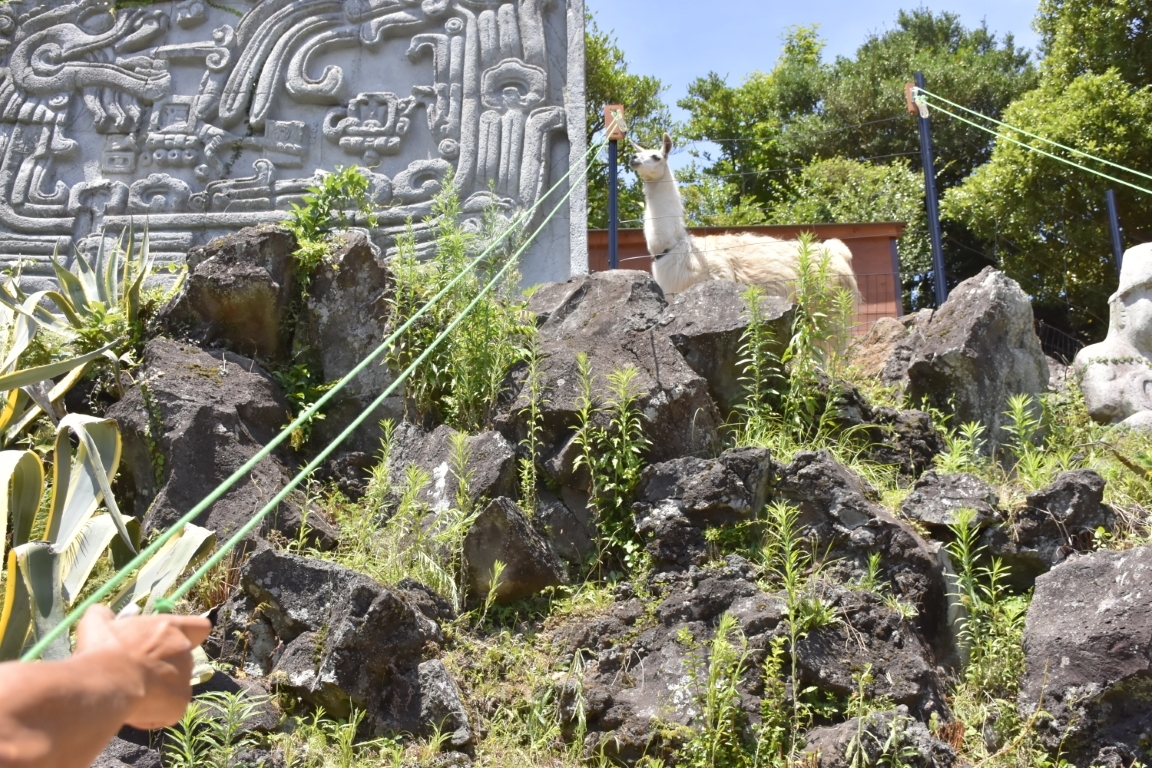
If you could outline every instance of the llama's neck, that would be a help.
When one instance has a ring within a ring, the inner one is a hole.
[[[672,248],[677,242],[688,238],[684,220],[684,209],[676,180],[670,167],[666,167],[664,177],[656,181],[644,181],[645,210],[644,215],[644,228],[646,241],[650,254],[660,254]]]

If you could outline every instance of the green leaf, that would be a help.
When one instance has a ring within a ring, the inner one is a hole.
[[[92,264],[81,254],[77,253],[76,258],[77,276],[82,287],[85,299],[83,307],[88,307],[95,302],[102,302],[107,305],[101,289],[101,281]],[[101,262],[104,256],[106,238],[102,232],[99,236],[99,245],[97,255],[97,265]],[[81,309],[81,305],[77,305],[77,310]]]
[[[117,535],[117,527],[111,515],[101,514],[89,519],[64,551],[59,553],[59,567],[62,580],[62,596],[66,606],[70,606],[82,590],[97,562]]]
[[[72,539],[96,511],[98,504],[103,500],[117,527],[123,541],[127,544],[131,542],[131,537],[111,491],[109,478],[114,475],[120,459],[122,443],[116,421],[71,413],[61,421],[57,432],[52,493],[47,530],[47,539],[62,548],[68,546]],[[80,443],[73,457],[68,435],[75,434]]]
[[[66,295],[68,305],[74,313],[83,311],[87,314],[88,301],[83,287],[78,277],[54,259],[53,264],[58,283]],[[56,302],[59,306],[61,302]]]
[[[0,376],[0,391],[6,391],[32,385],[59,376],[102,356],[105,351],[111,349],[120,342],[116,341],[94,351],[81,356],[36,367],[17,371]]]
[[[13,549],[19,574],[30,597],[32,631],[36,638],[43,637],[64,620],[65,612],[57,554],[49,542],[31,542]],[[43,660],[57,660],[67,658],[70,654],[68,633],[63,633],[42,653]]]
[[[27,543],[43,492],[44,474],[42,463],[33,451],[2,451],[0,455],[0,555],[3,551],[7,522],[11,519],[11,538],[13,548]]]
[[[126,526],[129,533],[130,543],[125,543],[122,538],[115,538],[111,543],[111,554],[114,568],[118,570],[125,568],[135,556],[140,547],[141,530],[140,521],[134,517],[127,518]]]
[[[204,558],[215,548],[216,542],[215,532],[189,523],[179,536],[169,541],[143,566],[135,577],[127,581],[112,601],[113,610],[119,611],[126,606],[147,598],[146,611],[151,609],[155,600],[167,594],[180,576],[193,564]]]
[[[26,301],[24,305],[29,314],[15,313],[15,320],[12,333],[12,337],[8,356],[0,367],[0,373],[8,373],[15,369],[20,356],[28,347],[38,327],[37,322],[29,315],[35,304],[29,307]]]
[[[25,648],[31,626],[31,597],[20,574],[16,550],[11,550],[8,554],[3,610],[0,614],[0,661],[9,661],[19,658]]]

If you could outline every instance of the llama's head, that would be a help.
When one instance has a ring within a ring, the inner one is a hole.
[[[643,181],[658,181],[664,179],[667,168],[667,160],[672,148],[672,141],[669,135],[665,133],[661,149],[652,150],[643,149],[637,146],[635,154],[630,162],[631,167]]]

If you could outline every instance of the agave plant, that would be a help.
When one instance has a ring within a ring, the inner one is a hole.
[[[8,444],[39,416],[45,413],[55,424],[64,416],[60,403],[65,394],[80,380],[90,362],[110,353],[116,342],[109,343],[86,354],[32,368],[18,369],[19,358],[28,348],[39,327],[39,322],[34,317],[36,306],[41,299],[33,295],[20,304],[22,312],[12,313],[8,331],[9,345],[0,364],[0,434],[3,444]],[[0,294],[8,289],[0,284]]]
[[[11,525],[11,548],[7,553],[5,596],[0,621],[0,660],[17,658],[26,646],[58,625],[84,588],[96,564],[110,547],[114,566],[123,567],[140,547],[139,522],[120,513],[109,485],[120,461],[121,443],[116,421],[74,414],[60,420],[56,437],[51,489],[42,539],[30,540],[44,494],[45,474],[40,457],[32,451],[0,451],[0,555],[6,526]],[[191,524],[147,562],[112,602],[118,608],[163,594],[192,563],[204,557],[215,545],[214,533]],[[71,653],[66,633],[43,654],[46,659],[63,658]],[[106,511],[97,514],[102,501]]]
[[[121,334],[112,331],[131,331],[139,325],[144,304],[144,289],[147,281],[155,275],[155,261],[151,254],[147,229],[138,239],[130,228],[126,228],[110,250],[107,238],[101,236],[96,253],[91,259],[78,250],[75,255],[76,274],[62,266],[56,254],[53,264],[59,288],[25,295],[14,281],[0,288],[0,302],[13,311],[30,318],[50,330],[88,342],[88,346],[100,346],[93,341],[105,341]],[[44,304],[49,300],[61,314],[55,314]],[[176,290],[183,278],[182,273],[170,290]]]

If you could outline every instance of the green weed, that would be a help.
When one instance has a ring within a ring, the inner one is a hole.
[[[598,404],[593,393],[594,385],[588,357],[583,352],[577,358],[581,392],[577,405],[578,410],[575,442],[579,450],[574,469],[587,468],[591,478],[590,497],[595,509],[600,540],[600,565],[622,564],[628,571],[637,567],[642,549],[630,505],[644,462],[643,456],[650,442],[645,436],[638,401],[641,395],[636,388],[637,369],[629,367],[610,372],[607,382],[609,397],[605,404]]]

